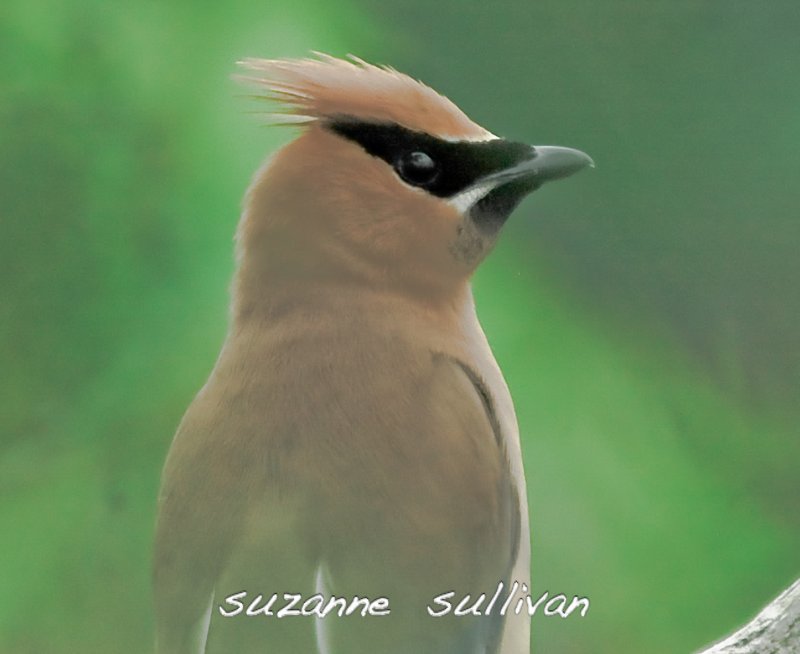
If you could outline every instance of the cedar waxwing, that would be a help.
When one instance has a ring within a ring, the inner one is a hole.
[[[498,138],[475,123],[446,98],[394,69],[320,55],[318,59],[243,62],[271,98],[282,103],[281,121],[301,126],[301,133],[258,170],[247,193],[237,236],[237,259],[229,332],[213,371],[180,423],[166,462],[160,495],[154,563],[158,654],[240,653],[297,654],[520,654],[529,652],[529,616],[498,608],[511,584],[529,584],[530,547],[526,491],[517,425],[510,394],[476,317],[469,277],[495,243],[502,225],[522,198],[546,181],[568,176],[592,163],[588,156],[571,148],[530,146]]]

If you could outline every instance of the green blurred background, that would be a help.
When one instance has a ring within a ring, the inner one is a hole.
[[[597,169],[541,191],[521,207],[475,282],[480,316],[517,403],[532,506],[534,590],[586,595],[593,602],[587,618],[534,619],[536,653],[687,653],[734,628],[800,574],[800,289],[800,10],[796,2],[501,0],[493,2],[344,0],[232,0],[226,3],[5,0],[0,4],[0,370],[0,653],[142,653],[150,649],[149,556],[159,471],[176,424],[214,362],[225,328],[233,233],[244,188],[259,162],[292,132],[262,127],[251,102],[229,77],[243,56],[304,56],[312,49],[392,64],[442,91],[493,132],[525,141],[577,146],[595,157]]]

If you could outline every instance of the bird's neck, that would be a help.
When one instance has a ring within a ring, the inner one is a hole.
[[[232,309],[232,327],[234,331],[256,329],[280,323],[307,320],[316,323],[326,322],[333,326],[339,324],[372,322],[388,326],[415,323],[438,329],[460,331],[465,323],[470,323],[474,318],[474,304],[468,279],[448,289],[446,293],[436,286],[425,288],[395,284],[371,284],[366,281],[333,275],[311,279],[283,277],[251,279],[244,270],[239,270],[234,283]]]

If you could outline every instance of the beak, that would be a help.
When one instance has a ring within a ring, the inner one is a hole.
[[[465,200],[474,202],[469,208],[468,213],[477,225],[487,233],[494,233],[503,225],[513,210],[525,196],[539,188],[543,183],[567,177],[587,167],[594,167],[594,161],[585,152],[570,148],[555,146],[521,146],[517,144],[508,144],[508,148],[515,148],[512,163],[483,176],[468,193],[463,196]]]
[[[595,167],[592,159],[582,151],[570,148],[557,146],[531,146],[531,157],[508,168],[496,172],[486,177],[480,181],[492,183],[495,187],[517,180],[526,179],[538,186],[547,181],[551,181],[567,177],[587,167]]]

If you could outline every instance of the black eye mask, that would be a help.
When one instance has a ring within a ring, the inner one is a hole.
[[[445,198],[451,197],[467,189],[487,175],[509,168],[535,156],[533,148],[529,145],[498,139],[477,142],[465,141],[448,141],[392,123],[366,122],[344,117],[329,121],[326,126],[335,133],[359,144],[365,151],[389,164],[406,183],[423,189],[435,196]]]

